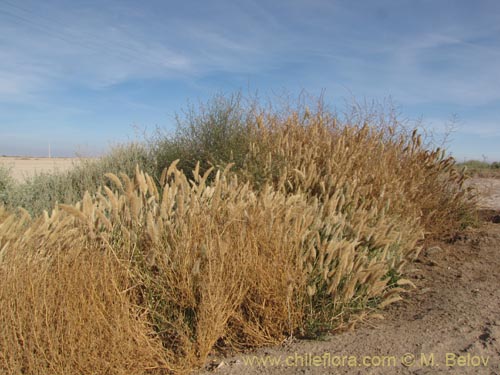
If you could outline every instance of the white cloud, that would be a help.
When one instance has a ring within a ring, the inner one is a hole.
[[[54,12],[52,18],[45,18],[33,12],[22,10],[27,8],[7,8],[5,13],[1,12],[2,22],[0,26],[0,41],[2,48],[0,63],[0,94],[5,100],[10,95],[12,99],[28,96],[62,83],[76,83],[89,87],[100,87],[136,78],[170,77],[180,74],[187,74],[195,70],[191,58],[186,55],[169,48],[164,44],[141,35],[135,35],[111,24],[112,19],[91,18],[93,23],[88,24],[86,19],[80,19],[79,14],[66,11],[63,17],[57,17],[58,9],[47,9],[48,14]],[[51,22],[53,18],[58,21]]]
[[[432,32],[425,21],[421,29],[407,31],[389,27],[385,30],[376,29],[369,15],[377,11],[375,5],[369,5],[364,13],[349,3],[313,1],[308,7],[292,1],[279,18],[271,9],[271,5],[249,1],[244,3],[213,2],[209,8],[213,11],[205,17],[200,13],[192,17],[167,13],[155,15],[153,6],[138,7],[135,3],[120,2],[108,7],[93,8],[80,4],[70,9],[48,2],[38,2],[32,7],[6,8],[10,13],[20,15],[23,19],[1,15],[0,36],[4,53],[0,62],[0,79],[5,88],[0,89],[0,95],[14,97],[45,90],[55,85],[76,83],[90,88],[101,88],[135,79],[166,78],[192,79],[213,72],[238,73],[259,73],[295,62],[305,70],[287,78],[291,83],[296,79],[321,87],[336,83],[369,97],[392,95],[403,104],[446,102],[461,105],[480,105],[500,99],[500,54],[498,49],[474,42],[477,37],[495,35],[495,25],[491,20],[475,28],[459,27],[460,19],[433,25]],[[352,21],[366,22],[365,30]],[[381,2],[382,6],[390,6],[389,2]]]

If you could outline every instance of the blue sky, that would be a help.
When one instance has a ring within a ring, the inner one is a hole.
[[[54,155],[71,156],[77,152],[88,155],[103,152],[113,143],[135,138],[135,129],[174,128],[174,114],[185,108],[188,101],[206,100],[218,92],[257,91],[263,95],[286,91],[295,96],[303,89],[313,95],[325,92],[325,100],[340,107],[350,98],[383,100],[390,96],[405,117],[412,119],[422,118],[425,126],[440,132],[453,114],[459,118],[448,149],[459,159],[486,157],[490,160],[500,160],[500,2],[496,0],[439,0],[321,1],[317,0],[229,1],[91,1],[42,1],[0,0],[0,155],[46,155],[49,142]]]

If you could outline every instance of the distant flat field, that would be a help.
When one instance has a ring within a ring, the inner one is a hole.
[[[10,168],[12,176],[18,181],[22,181],[27,177],[31,176],[38,173],[64,171],[69,169],[83,159],[79,158],[64,158],[32,157],[0,157],[0,165]]]

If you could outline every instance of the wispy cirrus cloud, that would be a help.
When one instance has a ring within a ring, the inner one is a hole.
[[[39,16],[33,11],[23,12],[28,8],[7,7],[3,5],[0,14],[3,21],[0,28],[2,55],[0,62],[0,73],[4,84],[0,91],[2,95],[29,93],[63,83],[76,83],[96,87],[109,85],[129,79],[167,76],[173,74],[190,72],[193,64],[188,57],[172,50],[160,43],[138,37],[133,37],[118,28],[103,22],[86,24],[78,19],[78,14],[65,13],[64,17],[52,17],[62,21],[51,23],[52,19]]]
[[[468,124],[459,132],[494,134],[500,115],[500,3],[495,0],[445,0],[438,2],[431,0],[382,0],[374,2],[311,0],[245,0],[236,2],[187,0],[183,2],[156,0],[140,3],[130,0],[113,1],[5,0],[0,3],[0,121],[0,128],[11,126],[13,118],[26,119],[26,127],[34,126],[39,117],[55,121],[72,129],[95,123],[117,124],[130,116],[134,122],[157,122],[163,114],[162,102],[176,103],[179,97],[202,97],[222,88],[237,89],[246,84],[262,91],[286,88],[320,92],[323,88],[335,98],[351,95],[378,99],[391,96],[413,117],[446,119],[455,112]],[[32,110],[21,113],[13,103],[26,103]]]
[[[170,16],[168,7],[157,6],[138,10],[135,3],[119,3],[109,7],[79,4],[75,7],[62,6],[57,2],[20,2],[7,1],[0,6],[0,40],[3,58],[0,62],[0,74],[3,78],[4,88],[0,93],[5,98],[13,94],[26,94],[62,84],[76,84],[97,88],[137,79],[187,79],[215,71],[239,72],[258,71],[258,61],[264,59],[268,51],[260,47],[266,30],[260,30],[256,36],[243,33],[232,35],[203,18],[184,20]],[[235,8],[236,18],[231,21],[236,24],[248,25],[248,30],[256,29],[254,23],[239,9]],[[163,15],[154,14],[159,9]]]

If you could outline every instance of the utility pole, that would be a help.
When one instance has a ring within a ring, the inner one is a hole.
[[[51,146],[49,142],[48,147],[48,157],[51,158]]]

